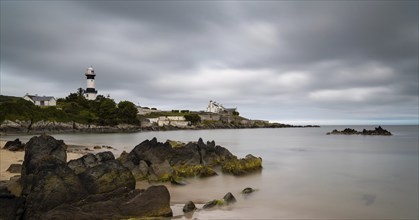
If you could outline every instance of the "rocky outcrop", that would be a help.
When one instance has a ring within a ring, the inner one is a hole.
[[[262,158],[254,156],[250,154],[245,157],[245,158],[241,159],[233,158],[235,159],[228,160],[225,162],[221,164],[222,172],[225,173],[229,174],[238,175],[236,176],[247,174],[250,172],[256,171],[262,169]]]
[[[115,160],[109,160],[93,167],[88,168],[83,172],[79,174],[81,182],[86,188],[89,193],[94,194],[110,192],[121,187],[125,187],[132,190],[135,189],[135,179],[129,169],[123,166],[119,161]]]
[[[23,163],[22,176],[20,182],[23,188],[21,197],[14,197],[6,195],[9,206],[5,207],[4,212],[11,216],[20,216],[23,209],[23,219],[117,219],[135,217],[148,217],[171,216],[172,212],[170,208],[170,195],[165,186],[152,187],[146,190],[135,190],[135,179],[130,170],[122,165],[120,161],[116,160],[111,152],[104,152],[94,155],[87,155],[77,160],[66,162],[66,146],[63,141],[57,140],[50,136],[43,135],[32,138],[27,144],[25,150],[25,159]]]
[[[75,202],[87,195],[87,191],[77,175],[68,167],[66,163],[51,156],[46,156],[40,165],[34,173],[33,177],[29,181],[29,178],[24,179],[23,184],[23,191],[26,198],[26,206],[25,217],[31,219],[36,219],[40,218],[41,214],[50,210],[61,204]]]
[[[22,143],[19,139],[20,138],[15,139],[14,141],[10,141],[6,142],[5,147],[4,145],[3,149],[6,149],[10,151],[23,151],[25,146],[26,145]]]
[[[22,171],[23,195],[28,195],[31,190],[33,186],[33,180],[39,172],[44,171],[42,170],[48,171],[49,168],[54,169],[53,164],[59,164],[66,163],[67,156],[66,151],[66,146],[62,140],[57,140],[50,136],[44,135],[39,136],[31,138],[29,142],[26,144],[25,153]],[[51,168],[47,166],[51,164]],[[66,165],[62,167],[68,168]]]
[[[217,166],[226,166],[227,173],[235,175],[241,174],[245,174],[253,170],[261,169],[261,159],[249,155],[245,158],[240,160],[225,148],[217,145],[213,141],[205,143],[200,139],[196,142],[190,142],[186,144],[181,144],[177,143],[175,148],[172,145],[173,141],[168,141],[164,143],[158,142],[155,137],[151,140],[146,140],[139,144],[129,153],[123,153],[119,159],[123,165],[131,170],[137,179],[147,179],[151,181],[172,181],[180,177],[205,177],[217,175],[213,168]]]
[[[127,124],[119,124],[116,126],[104,126],[88,124],[83,124],[72,122],[66,122],[44,121],[31,122],[29,121],[23,121],[15,120],[17,121],[4,120],[0,125],[0,132],[11,133],[37,133],[52,132],[56,133],[73,132],[101,132],[105,133],[124,132],[132,132],[140,130],[140,126]]]
[[[48,212],[42,215],[42,219],[120,219],[124,219],[132,217],[136,218],[151,217],[172,217],[172,211],[170,208],[170,195],[166,187],[162,186],[153,186],[145,190],[130,190],[126,188],[120,188],[108,193],[92,195],[79,202],[71,204],[63,204]]]
[[[76,174],[79,174],[83,172],[88,168],[91,168],[100,164],[106,161],[112,160],[116,160],[112,152],[108,151],[106,152],[102,152],[98,153],[95,155],[91,153],[89,153],[83,156],[82,157],[68,162],[68,166],[75,171]]]
[[[392,135],[392,133],[384,129],[380,126],[378,127],[377,127],[373,130],[369,130],[363,129],[363,131],[358,131],[354,129],[348,128],[345,129],[341,131],[335,129],[332,131],[327,133],[327,135],[373,135],[388,136]]]

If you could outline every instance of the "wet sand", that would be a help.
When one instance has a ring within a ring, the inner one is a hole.
[[[21,174],[15,173],[11,173],[7,171],[6,171],[10,166],[12,164],[22,164],[24,159],[24,151],[11,151],[3,149],[4,146],[6,142],[6,141],[1,140],[0,143],[0,181],[4,180],[8,180],[12,177]],[[67,161],[71,160],[76,159],[84,155],[87,151],[84,150],[85,147],[78,146],[74,145],[69,145],[67,155]]]

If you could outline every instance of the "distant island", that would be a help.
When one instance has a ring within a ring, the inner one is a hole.
[[[363,131],[358,131],[354,129],[348,128],[345,129],[341,131],[334,129],[332,132],[328,132],[327,135],[375,135],[388,136],[392,135],[392,133],[384,129],[380,126],[378,127],[377,127],[373,130],[369,130],[363,129]]]

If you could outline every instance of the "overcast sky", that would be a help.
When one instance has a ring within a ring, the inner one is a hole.
[[[129,100],[138,105],[170,110],[177,109],[204,110],[211,99],[230,107],[237,107],[241,115],[249,118],[299,124],[418,124],[419,99],[418,66],[418,1],[203,1],[199,2],[185,1],[67,1],[63,2],[41,1],[1,1],[1,8],[1,95],[23,96],[27,93],[63,97],[81,87],[86,88],[85,69],[91,65],[95,68],[97,90],[104,95],[109,94],[116,101]]]

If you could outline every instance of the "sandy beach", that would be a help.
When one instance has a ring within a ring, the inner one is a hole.
[[[4,145],[5,145],[6,141],[0,141],[0,181],[4,180],[8,180],[12,177],[16,175],[20,175],[21,174],[7,172],[9,171],[5,171],[7,170],[11,164],[22,164],[24,159],[24,151],[17,151],[15,152],[3,149]],[[67,161],[74,159],[76,159],[82,156],[84,152],[82,150],[78,149],[71,149],[77,147],[69,146],[69,148],[67,154]],[[80,153],[78,152],[76,153],[71,151],[80,151]]]

